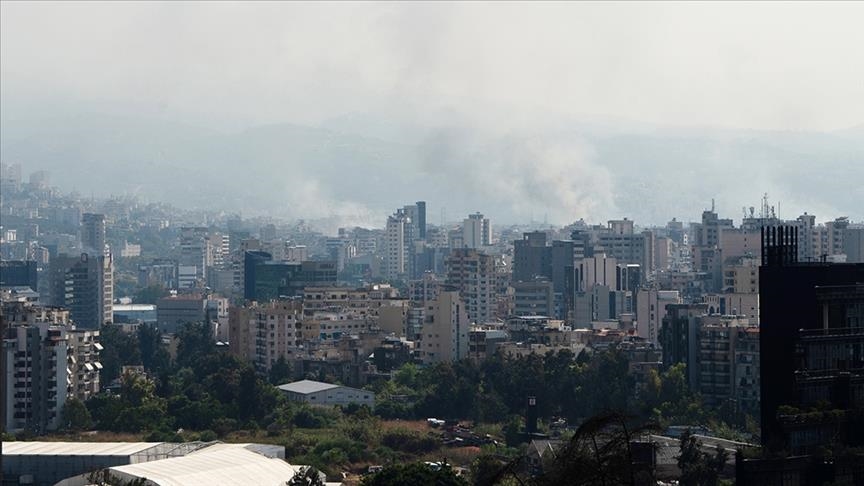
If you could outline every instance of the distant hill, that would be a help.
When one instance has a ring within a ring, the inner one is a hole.
[[[156,119],[83,114],[46,119],[4,116],[0,130],[0,154],[5,163],[20,162],[26,171],[48,169],[55,184],[87,194],[131,194],[188,207],[239,210],[248,215],[268,213],[285,217],[323,217],[334,213],[347,224],[383,225],[385,214],[407,202],[423,199],[429,201],[432,222],[444,206],[449,220],[479,210],[493,218],[493,222],[549,218],[549,222],[564,223],[583,217],[592,221],[627,216],[641,223],[661,223],[675,216],[682,220],[695,220],[713,197],[724,216],[740,218],[742,206],[757,205],[763,191],[780,204],[781,217],[793,217],[805,209],[822,220],[842,215],[864,220],[864,126],[829,133],[696,129],[608,123],[564,122],[530,132],[491,131],[444,121],[416,123],[406,119],[349,114],[316,127],[279,124],[226,133]]]

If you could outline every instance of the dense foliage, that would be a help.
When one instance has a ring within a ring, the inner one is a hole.
[[[361,486],[393,486],[416,485],[457,486],[468,486],[468,482],[455,474],[451,468],[446,465],[435,467],[419,463],[394,465],[363,479]]]
[[[495,356],[479,364],[467,360],[453,363],[441,363],[422,369],[410,363],[399,369],[392,380],[375,383],[371,388],[377,393],[376,413],[383,417],[408,419],[430,417],[468,419],[480,422],[508,422],[515,416],[524,416],[528,395],[537,397],[538,417],[548,420],[554,417],[566,418],[570,423],[579,423],[586,418],[611,411],[619,411],[661,424],[672,423],[707,424],[717,420],[703,404],[700,397],[688,389],[684,365],[676,365],[663,372],[650,371],[644,385],[638,388],[629,370],[626,355],[612,350],[577,357],[571,351],[563,350],[556,353],[519,357]]]
[[[292,379],[291,365],[281,359],[267,375],[258,374],[250,364],[216,348],[209,326],[191,322],[177,331],[177,359],[170,359],[157,328],[142,325],[135,334],[122,333],[117,325],[103,327],[105,347],[103,378],[105,385],[117,376],[117,388],[88,400],[85,407],[70,402],[63,420],[68,431],[80,431],[91,424],[99,430],[136,434],[154,441],[215,440],[265,441],[284,445],[291,463],[308,464],[330,475],[347,469],[360,470],[371,464],[405,464],[447,453],[440,433],[405,421],[430,417],[473,422],[480,438],[489,433],[498,445],[487,444],[458,464],[470,467],[475,484],[509,484],[524,472],[524,419],[528,396],[536,397],[541,430],[548,432],[558,419],[580,426],[562,454],[568,462],[550,466],[544,475],[529,480],[544,485],[543,478],[565,477],[581,470],[596,470],[598,475],[584,477],[611,484],[645,472],[624,468],[621,455],[626,436],[639,429],[632,424],[651,423],[660,427],[673,423],[710,426],[714,430],[731,429],[687,387],[685,366],[677,364],[662,372],[652,371],[637,385],[625,354],[614,350],[576,355],[568,351],[518,357],[497,355],[479,364],[468,360],[423,367],[409,363],[396,370],[391,379],[376,381],[366,387],[377,393],[374,412],[365,407],[324,408],[290,402],[272,385]],[[702,478],[720,459],[700,456],[686,465],[703,467],[692,474]],[[425,469],[408,468],[373,476],[379,481],[408,474],[432,474]],[[120,376],[125,365],[142,365],[146,373],[133,370]],[[599,438],[606,444],[598,451],[593,444]],[[377,484],[369,477],[364,484]]]

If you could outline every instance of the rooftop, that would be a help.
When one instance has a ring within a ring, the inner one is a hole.
[[[277,386],[279,389],[288,392],[303,394],[309,394],[327,390],[329,389],[338,388],[340,385],[331,384],[327,383],[310,380],[302,380]]]
[[[230,485],[285,485],[300,469],[278,458],[269,458],[248,448],[246,444],[214,444],[185,456],[143,463],[114,467],[110,470],[124,479],[146,478],[149,484],[172,486],[209,484]]]
[[[3,441],[2,446],[3,456],[20,455],[76,455],[85,456],[90,455],[117,456],[132,455],[163,444],[159,442],[53,442],[31,441],[13,441],[9,442]]]

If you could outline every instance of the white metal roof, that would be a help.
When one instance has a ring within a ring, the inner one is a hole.
[[[341,386],[327,383],[310,380],[302,380],[277,386],[279,389],[288,392],[303,394],[307,394],[314,393],[340,387]]]
[[[136,464],[113,467],[111,471],[126,479],[145,478],[152,483],[162,486],[206,485],[210,486],[249,485],[283,485],[292,478],[299,468],[277,458],[272,459],[247,449],[243,444],[214,444],[185,456]]]
[[[3,456],[12,455],[78,455],[83,456],[92,455],[121,456],[132,455],[137,453],[162,444],[161,442],[55,442],[33,441],[3,441],[2,446],[2,452]]]

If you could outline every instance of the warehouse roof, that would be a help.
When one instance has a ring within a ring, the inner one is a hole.
[[[206,485],[283,485],[295,475],[299,468],[277,458],[270,458],[248,449],[245,444],[214,444],[182,457],[114,467],[110,470],[127,481],[137,478],[146,478],[150,483],[162,486]]]
[[[161,442],[56,442],[34,441],[3,441],[2,446],[2,452],[4,456],[11,455],[71,455],[92,456],[96,455],[115,456],[133,455],[162,444]]]
[[[302,380],[277,386],[279,389],[287,392],[291,392],[301,394],[309,394],[341,387],[337,385],[327,383],[310,380]]]

